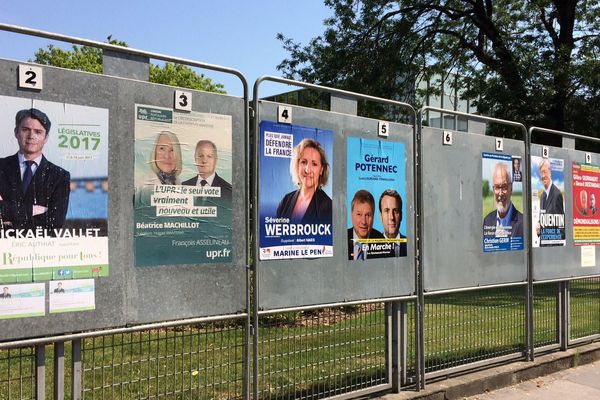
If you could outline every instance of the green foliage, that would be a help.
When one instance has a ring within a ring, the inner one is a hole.
[[[482,185],[482,197],[484,198],[490,195],[490,188],[489,181],[487,180],[483,180]]]
[[[452,73],[459,76],[456,85],[463,99],[474,99],[478,112],[495,117],[520,121],[527,124],[597,135],[600,130],[600,110],[598,106],[600,90],[600,6],[598,1],[572,0],[561,2],[539,0],[530,2],[469,0],[325,0],[325,4],[334,10],[334,16],[325,21],[325,32],[304,46],[283,35],[277,35],[290,55],[277,66],[285,76],[383,97],[414,102],[415,82]],[[442,94],[437,89],[427,89],[433,96]]]
[[[36,51],[33,62],[40,64],[95,73],[102,73],[102,50],[94,47],[73,45],[71,50],[66,51],[49,44],[46,48],[42,48]],[[150,64],[149,80],[150,82],[210,92],[222,93],[226,93],[222,84],[216,83],[202,74],[197,74],[193,69],[188,66],[170,63],[166,63],[162,66]],[[127,47],[127,43],[122,41],[115,40],[108,36],[107,43],[124,47]]]
[[[202,74],[198,75],[188,66],[170,63],[166,63],[161,67],[150,63],[150,82],[199,90],[210,92],[222,93],[226,93],[222,84],[217,83],[213,83],[211,79],[206,77]]]

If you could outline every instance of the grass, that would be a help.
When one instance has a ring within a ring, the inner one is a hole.
[[[101,337],[85,340],[83,354],[83,374],[84,398],[213,399],[241,398],[245,334],[241,325],[206,324],[202,325]],[[259,397],[273,399],[327,397],[387,382],[386,363],[385,317],[382,304],[366,307],[340,308],[300,313],[287,313],[276,317],[262,318],[259,330]],[[525,305],[524,288],[516,287],[426,297],[425,316],[426,371],[434,371],[525,350]],[[35,369],[33,349],[26,348],[0,351],[0,399],[34,398]],[[600,280],[575,280],[571,284],[571,338],[577,338],[600,333]],[[534,342],[539,346],[557,342],[555,284],[535,285],[534,311],[535,333]],[[408,349],[409,370],[414,368],[414,308],[410,305],[408,319],[409,344]],[[52,346],[46,346],[46,396],[52,397]],[[71,347],[68,342],[65,347],[66,392],[69,399]]]

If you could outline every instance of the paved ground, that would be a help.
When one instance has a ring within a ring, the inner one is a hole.
[[[600,362],[594,363],[562,371],[546,376],[533,379],[513,386],[466,398],[469,400],[515,400],[519,399],[544,400],[569,400],[571,399],[582,400],[600,399]]]
[[[535,361],[519,361],[443,379],[429,382],[424,390],[417,392],[408,388],[396,394],[391,393],[370,397],[385,400],[519,400],[523,399],[540,400],[587,400],[591,399],[600,400],[600,341],[567,350],[551,352],[544,355],[536,356]]]

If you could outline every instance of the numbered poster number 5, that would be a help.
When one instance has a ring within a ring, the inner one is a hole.
[[[43,88],[43,73],[41,67],[25,65],[19,65],[18,71],[19,79],[19,88],[31,89],[40,90]]]

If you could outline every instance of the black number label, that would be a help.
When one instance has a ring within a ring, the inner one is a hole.
[[[25,83],[34,86],[38,83],[37,82],[35,79],[37,76],[37,74],[33,71],[30,70],[25,72],[25,75],[29,77],[25,80]]]
[[[185,94],[181,94],[178,98],[182,100],[179,103],[180,106],[182,107],[186,107],[188,104],[188,100],[186,95]]]
[[[281,115],[283,118],[287,120],[289,118],[289,114],[287,109],[284,109]]]

